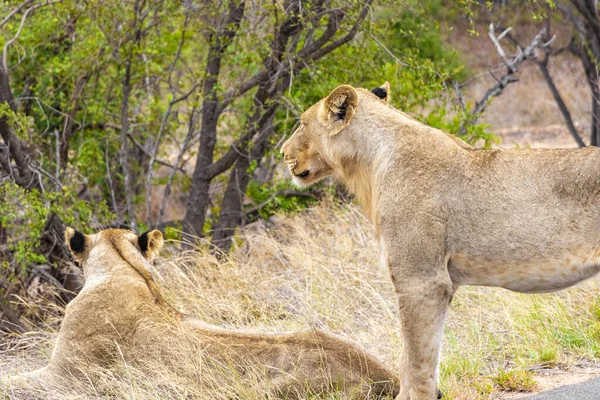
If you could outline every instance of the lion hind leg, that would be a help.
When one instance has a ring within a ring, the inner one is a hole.
[[[320,331],[309,332],[313,339],[313,344],[317,350],[313,354],[315,366],[320,360],[322,364],[322,374],[329,387],[341,389],[345,392],[354,394],[355,398],[362,398],[377,399],[383,396],[395,396],[399,393],[400,381],[399,377],[391,371],[387,367],[357,344],[341,337]]]

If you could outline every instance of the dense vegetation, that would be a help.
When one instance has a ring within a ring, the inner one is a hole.
[[[60,239],[65,223],[86,231],[102,225],[119,224],[142,230],[151,227],[168,227],[172,235],[186,234],[185,239],[193,241],[197,235],[210,238],[215,247],[227,252],[236,227],[280,209],[295,210],[328,193],[327,185],[305,194],[294,189],[278,174],[278,145],[293,130],[300,112],[337,85],[345,82],[367,87],[378,86],[388,79],[396,89],[395,104],[407,111],[424,109],[423,118],[433,114],[440,127],[458,127],[457,119],[446,115],[450,99],[438,97],[448,82],[465,76],[459,56],[442,42],[438,26],[426,15],[439,11],[440,4],[358,2],[180,2],[164,0],[126,1],[3,2],[0,9],[4,55],[0,69],[0,161],[0,257],[2,269],[0,289],[3,329],[26,327],[20,315],[26,311],[13,303],[14,295],[22,295],[35,282],[51,283],[34,288],[43,299],[55,298],[57,293],[46,293],[48,285],[60,289],[58,295],[66,302],[81,282],[71,269]],[[185,213],[170,212],[174,204],[186,204]]]
[[[429,124],[445,130],[479,146],[490,146],[496,138],[477,120],[489,102],[513,81],[519,64],[506,65],[507,72],[480,101],[465,103],[461,91],[471,74],[459,53],[443,40],[443,31],[459,20],[476,33],[477,27],[494,21],[501,27],[519,18],[509,6],[525,7],[525,17],[534,23],[573,20],[574,31],[570,49],[582,58],[593,94],[597,87],[594,62],[599,51],[595,25],[577,0],[560,7],[552,2],[404,1],[245,1],[97,0],[75,1],[25,0],[0,3],[0,36],[3,50],[0,71],[0,330],[26,329],[48,309],[47,302],[67,302],[81,285],[81,274],[72,264],[61,242],[65,223],[86,232],[107,225],[126,225],[137,231],[160,226],[170,236],[208,245],[221,255],[233,247],[236,228],[279,211],[294,211],[341,190],[327,181],[305,193],[291,187],[281,172],[278,151],[283,140],[292,133],[301,112],[341,83],[372,88],[390,80],[393,104]],[[39,300],[37,308],[24,307],[15,300],[20,296]],[[546,59],[560,51],[546,46]],[[596,99],[593,95],[592,109],[600,113]],[[592,122],[592,144],[598,131]]]

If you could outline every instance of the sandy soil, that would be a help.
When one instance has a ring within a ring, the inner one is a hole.
[[[563,124],[556,124],[554,125],[539,127],[535,126],[531,127],[503,129],[496,130],[495,134],[501,139],[501,143],[496,146],[498,148],[539,148],[562,149],[569,149],[578,148],[574,139]],[[589,144],[589,133],[582,125],[578,125],[577,128],[582,139]]]
[[[532,392],[500,392],[493,398],[505,400],[522,399],[563,386],[580,383],[593,378],[600,377],[600,364],[587,364],[585,365],[575,365],[568,370],[554,369],[540,369],[535,371],[535,379],[538,384],[536,390]]]

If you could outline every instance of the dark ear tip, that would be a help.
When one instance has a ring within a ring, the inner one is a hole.
[[[381,87],[377,87],[377,88],[372,89],[371,92],[381,99],[385,99],[387,97],[387,93],[385,89]]]
[[[147,252],[148,248],[148,233],[150,232],[144,232],[143,234],[138,237],[138,244],[142,253],[143,254],[145,254]]]
[[[74,234],[71,238],[69,242],[72,251],[76,253],[80,253],[84,251],[85,247],[85,239],[84,235],[80,232],[76,230]]]

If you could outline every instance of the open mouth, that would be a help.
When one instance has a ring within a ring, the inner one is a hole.
[[[298,174],[295,174],[293,175],[299,178],[306,178],[309,174],[309,170],[307,170],[303,172]]]

